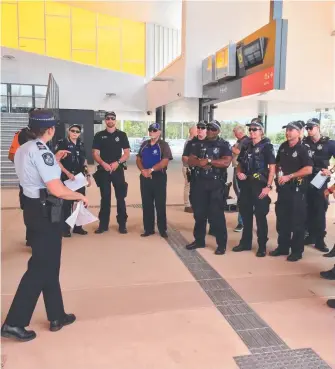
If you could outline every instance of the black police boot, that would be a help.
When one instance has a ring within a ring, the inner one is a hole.
[[[232,251],[236,252],[249,251],[253,248],[250,246],[245,246],[241,244],[238,245],[234,247],[233,247]]]
[[[19,341],[24,342],[32,340],[36,338],[36,333],[33,331],[28,331],[24,328],[23,327],[19,327],[11,326],[5,323],[2,327],[1,330],[1,336],[5,338],[11,338]]]
[[[122,234],[127,234],[128,232],[126,226],[127,225],[119,225],[119,233]]]
[[[168,235],[166,231],[162,231],[164,232],[160,232],[160,235],[161,237],[166,239],[167,237],[168,239]]]
[[[294,262],[298,261],[298,260],[302,259],[302,255],[300,254],[296,254],[292,253],[287,257],[287,261]]]
[[[331,299],[327,300],[327,305],[331,308],[335,309],[335,299]]]
[[[141,237],[147,237],[155,234],[155,231],[149,232],[145,231],[145,232],[141,234]]]
[[[335,257],[335,245],[334,245],[331,251],[326,254],[322,255],[325,257]]]
[[[277,248],[269,253],[269,255],[275,257],[280,256],[289,255],[289,251],[285,251],[281,250],[278,246]]]
[[[321,278],[329,280],[335,280],[335,266],[333,269],[326,271],[324,271],[320,272],[320,274]]]
[[[304,240],[304,245],[314,245],[315,243],[315,238],[312,236],[308,235]]]
[[[98,230],[97,228],[94,233],[97,234],[101,234],[109,230],[108,229],[108,228],[101,227],[99,224]]]
[[[58,331],[64,327],[64,326],[69,325],[75,322],[76,318],[74,314],[65,314],[63,318],[59,320],[51,321],[50,322],[50,331],[54,332]]]
[[[263,246],[259,246],[258,250],[256,254],[257,257],[265,257],[266,255],[266,247]]]
[[[226,248],[223,248],[218,246],[215,252],[215,255],[224,255],[226,251]]]
[[[88,233],[88,232],[84,230],[81,226],[75,226],[73,230],[73,233],[81,235],[87,235]]]
[[[70,238],[71,236],[71,234],[68,230],[67,232],[63,232],[62,237],[65,238]]]
[[[325,253],[329,252],[329,250],[324,242],[319,244],[316,243],[315,245],[315,249]]]
[[[200,245],[195,242],[197,241],[193,241],[193,242],[187,245],[186,244],[186,249],[189,250],[194,250],[198,248],[205,248],[205,245]]]

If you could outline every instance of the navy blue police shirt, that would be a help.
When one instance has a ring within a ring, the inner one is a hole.
[[[150,169],[159,162],[163,159],[167,159],[171,160],[173,159],[170,147],[169,147],[168,143],[160,139],[153,145],[151,145],[151,140],[147,140],[143,142],[138,152],[137,156],[141,158],[144,169]],[[166,168],[162,171],[164,171],[168,168]]]

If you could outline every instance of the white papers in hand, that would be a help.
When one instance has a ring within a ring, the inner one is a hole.
[[[328,178],[328,176],[324,176],[320,170],[311,182],[311,184],[315,187],[319,189],[321,188]]]
[[[90,212],[86,209],[82,201],[80,201],[77,205],[76,209],[75,210],[72,214],[66,221],[67,224],[73,229],[74,225],[79,226],[83,226],[90,223],[94,222],[98,220],[98,218],[96,217]]]
[[[68,180],[64,181],[64,185],[73,191],[75,191],[87,185],[88,185],[88,183],[86,177],[81,173],[80,173],[75,176],[75,180]]]

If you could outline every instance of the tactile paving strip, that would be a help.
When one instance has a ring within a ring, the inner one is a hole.
[[[306,369],[310,368],[317,369],[330,368],[312,349],[291,350],[285,343],[272,329],[268,324],[255,313],[251,308],[234,290],[208,263],[196,250],[190,251],[186,250],[185,246],[188,242],[178,231],[169,226],[168,231],[169,238],[166,240],[206,293],[237,334],[238,334],[250,351],[252,355],[243,356],[234,358],[240,369],[297,369],[301,368]]]

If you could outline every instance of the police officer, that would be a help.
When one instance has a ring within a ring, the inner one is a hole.
[[[100,234],[108,230],[110,217],[111,199],[111,182],[115,191],[115,195],[117,203],[117,221],[119,225],[119,231],[122,235],[127,233],[126,223],[128,216],[127,216],[125,199],[127,194],[127,184],[125,180],[124,169],[130,154],[130,145],[126,133],[116,128],[116,114],[113,112],[106,112],[105,117],[106,129],[96,134],[93,143],[93,157],[99,165],[97,171],[94,175],[96,182],[100,189],[101,197],[101,202],[99,216],[100,223],[98,228],[94,233]]]
[[[319,189],[309,183],[307,194],[307,225],[308,235],[305,239],[305,245],[314,244],[315,248],[323,252],[327,252],[329,251],[325,244],[324,240],[326,228],[326,213],[328,206],[328,202],[324,195],[324,190],[327,188],[328,178],[324,185]],[[324,175],[330,177],[332,173],[328,169],[330,163],[330,159],[335,156],[335,141],[330,139],[329,137],[322,136],[320,132],[320,121],[316,117],[307,121],[305,128],[307,129],[308,136],[304,138],[302,142],[307,148],[309,155],[313,161],[313,172],[309,179],[310,181],[320,171],[322,171]]]
[[[87,199],[81,194],[72,191],[65,187],[60,180],[61,170],[55,157],[46,144],[54,136],[56,121],[51,112],[47,110],[40,110],[32,113],[29,119],[31,130],[37,138],[28,142],[19,148],[15,156],[15,169],[23,188],[24,200],[24,222],[33,231],[31,238],[32,256],[28,263],[28,269],[22,278],[6,319],[1,329],[1,337],[12,338],[22,341],[28,341],[36,338],[36,333],[25,329],[29,324],[38,299],[42,291],[51,331],[57,331],[65,325],[73,323],[76,319],[73,314],[65,314],[59,280],[61,253],[62,234],[61,199],[83,201],[87,206]],[[59,151],[58,156],[64,155],[64,151]]]
[[[89,187],[91,184],[91,177],[87,167],[86,155],[83,142],[81,141],[80,136],[82,128],[79,124],[74,124],[69,127],[67,138],[59,140],[55,148],[55,152],[62,150],[66,150],[70,152],[65,158],[60,161],[59,165],[62,171],[61,179],[63,182],[69,179],[74,181],[76,174],[82,173],[86,176]],[[63,206],[64,220],[63,237],[71,237],[70,226],[65,221],[71,214],[74,201],[64,201]],[[88,233],[80,226],[74,226],[73,233],[85,235]],[[85,186],[76,191],[85,195]]]
[[[213,229],[217,243],[217,248],[214,254],[221,255],[225,253],[227,241],[227,233],[226,222],[224,213],[225,199],[225,185],[227,178],[227,171],[232,159],[232,153],[229,143],[218,137],[221,129],[221,124],[215,120],[208,124],[207,129],[207,137],[202,146],[202,141],[196,143],[195,151],[196,155],[191,154],[188,158],[188,164],[192,167],[196,167],[195,174],[195,180],[191,194],[192,198],[191,202],[194,210],[194,217],[195,221],[194,232],[195,241],[185,247],[190,250],[205,247],[206,224],[208,219]]]
[[[173,159],[169,144],[160,138],[161,134],[161,128],[159,123],[152,123],[148,129],[150,139],[143,142],[137,155],[136,163],[141,172],[140,179],[140,185],[142,201],[144,232],[141,236],[147,237],[155,233],[155,209],[156,207],[158,229],[162,238],[167,238],[166,201],[167,177],[166,171],[169,161]]]
[[[292,122],[284,126],[287,140],[279,148],[276,159],[276,163],[277,177],[276,182],[278,197],[275,208],[277,219],[278,247],[269,254],[273,256],[288,255],[291,247],[291,253],[286,260],[294,262],[302,258],[304,247],[304,232],[307,208],[306,200],[307,182],[305,177],[311,174],[313,164],[312,160],[309,156],[306,146],[301,143],[300,139],[301,131],[304,128],[300,122]]]
[[[266,244],[268,240],[268,230],[267,215],[269,211],[269,206],[271,202],[269,195],[274,177],[276,160],[272,144],[268,138],[264,137],[264,127],[262,122],[258,118],[254,118],[249,125],[250,139],[242,148],[238,157],[237,176],[239,182],[240,194],[238,201],[240,211],[244,225],[242,237],[239,245],[233,248],[233,251],[238,252],[252,249],[253,220],[253,214],[255,214],[257,227],[258,246],[257,257],[264,257],[266,254]]]

